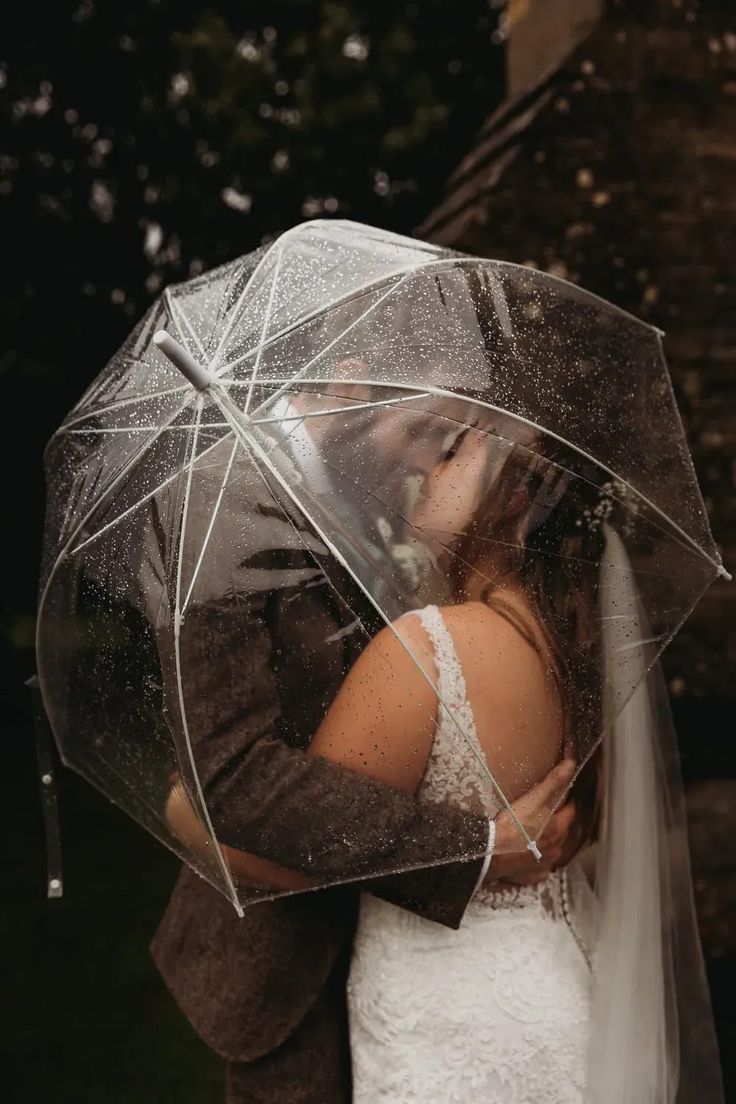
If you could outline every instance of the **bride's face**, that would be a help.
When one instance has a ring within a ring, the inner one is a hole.
[[[464,533],[479,507],[488,460],[488,436],[469,426],[460,426],[451,428],[444,441],[441,457],[423,481],[411,519],[412,525],[427,535],[439,540]]]
[[[524,479],[529,462],[525,454],[518,458],[515,443],[502,440],[492,432],[484,432],[471,426],[460,426],[453,429],[446,437],[440,459],[423,480],[417,495],[416,505],[409,515],[412,525],[427,536],[443,542],[465,533],[483,504],[483,497],[494,492],[492,488],[498,488],[501,471],[507,472],[514,480],[514,485],[509,488],[507,479],[503,508],[495,524],[498,538],[504,533],[511,539],[519,516],[529,506],[529,492]]]

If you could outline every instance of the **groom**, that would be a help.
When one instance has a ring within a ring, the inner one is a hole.
[[[364,889],[448,927],[458,928],[468,902],[483,878],[533,880],[543,875],[571,843],[573,814],[569,806],[553,817],[542,845],[546,860],[540,868],[529,853],[497,854],[490,866],[480,858],[386,876],[379,871],[406,868],[461,853],[478,856],[486,849],[489,831],[487,818],[449,806],[431,806],[304,752],[350,666],[379,623],[359,587],[336,566],[300,511],[257,472],[242,451],[232,461],[230,443],[225,439],[194,463],[181,573],[191,580],[201,547],[207,542],[206,572],[194,582],[190,604],[179,630],[185,724],[215,832],[221,842],[332,882],[360,878],[360,883],[253,904],[241,920],[224,896],[184,867],[152,947],[157,966],[178,1003],[202,1039],[227,1062],[226,1102],[234,1104],[350,1104],[351,1090],[345,988],[360,891]],[[172,542],[178,532],[180,506],[173,493],[153,500],[140,578],[160,644],[170,631]],[[319,468],[319,452],[311,446],[326,419],[293,420],[273,456],[281,470],[344,496],[348,488],[329,486],[335,474]],[[523,799],[527,807],[551,809],[566,780],[560,768]],[[160,647],[167,709],[173,727],[182,726],[176,675],[164,646]],[[402,443],[386,438],[383,462],[397,463]],[[505,813],[498,821],[497,842],[514,831]],[[380,540],[372,530],[361,533],[361,546]],[[285,400],[278,417],[300,413]],[[220,504],[213,527],[210,510],[220,494]],[[344,385],[342,397],[361,399]]]

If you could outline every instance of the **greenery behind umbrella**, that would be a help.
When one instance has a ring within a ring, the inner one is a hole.
[[[31,6],[14,8],[13,26],[4,26],[0,56],[0,120],[5,134],[0,164],[0,226],[7,256],[0,279],[4,334],[0,365],[8,376],[13,399],[25,408],[32,394],[37,417],[27,439],[28,456],[35,458],[64,409],[116,347],[161,287],[243,253],[304,217],[338,213],[406,231],[431,209],[442,183],[502,90],[503,72],[495,7],[484,0],[463,0],[451,9],[439,0],[386,5],[285,0],[244,5],[230,0],[212,6],[191,0],[133,0],[123,7],[84,0],[61,0],[39,12]],[[23,589],[12,596],[5,618],[5,644],[25,650],[31,644],[35,563],[18,563]],[[37,500],[29,502],[27,487],[10,487],[11,511],[39,527],[40,469]]]

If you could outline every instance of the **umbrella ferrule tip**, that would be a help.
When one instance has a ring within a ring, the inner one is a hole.
[[[527,848],[532,854],[537,861],[540,862],[542,858],[542,854],[535,840],[532,840],[527,843]]]

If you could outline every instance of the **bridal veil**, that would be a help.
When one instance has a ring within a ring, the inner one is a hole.
[[[621,682],[637,688],[606,729],[603,752],[605,799],[596,866],[594,988],[588,1075],[590,1104],[722,1104],[724,1098],[717,1047],[694,905],[684,801],[675,733],[666,686],[659,663],[647,656],[647,624],[637,596],[634,575],[623,541],[607,524],[605,549],[600,571],[604,675],[604,716],[611,717]]]

